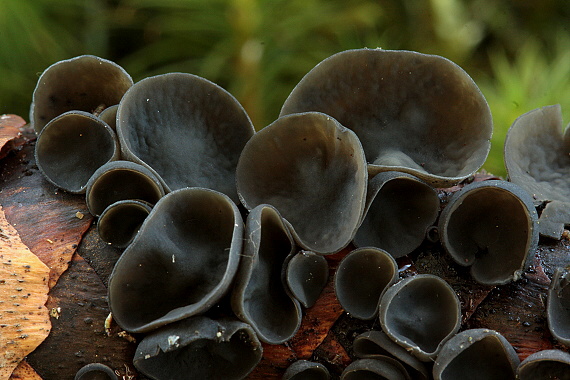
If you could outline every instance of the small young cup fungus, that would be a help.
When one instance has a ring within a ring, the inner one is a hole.
[[[173,190],[185,187],[203,187],[219,191],[229,196],[234,202],[238,202],[235,185],[235,168],[244,145],[255,132],[250,120],[244,109],[232,95],[217,85],[203,78],[191,74],[181,73],[170,73],[147,78],[138,82],[129,89],[121,101],[117,113],[117,132],[121,145],[123,158],[140,164],[149,166],[157,172],[163,181],[166,189]]]
[[[553,276],[548,294],[547,312],[548,326],[553,336],[561,343],[570,347],[570,266],[563,268],[557,268]]]
[[[97,230],[99,235],[102,240],[118,248],[125,248],[130,244],[138,232],[143,222],[150,213],[153,206],[146,202],[137,200],[128,199],[118,201],[108,206],[101,214],[97,222]]]
[[[419,359],[426,362],[434,359],[445,342],[455,334],[460,329],[461,313],[460,302],[455,292],[448,283],[439,277],[428,274],[422,274],[405,278],[387,289],[380,302],[379,318],[382,329],[389,337]]]
[[[517,379],[522,380],[551,380],[555,379],[560,380],[570,380],[570,353],[559,350],[544,350],[532,354],[529,356],[518,366],[516,371]]]
[[[68,111],[77,110],[92,113],[100,107],[107,107],[118,104],[124,94],[133,84],[132,78],[123,68],[111,61],[91,55],[83,55],[69,59],[57,62],[46,69],[39,78],[34,92],[30,112],[30,119],[36,133],[40,133],[46,124],[54,118]]]
[[[439,234],[443,246],[458,265],[471,266],[471,274],[476,281],[485,285],[498,285],[518,280],[530,262],[529,258],[534,254],[538,244],[537,212],[529,195],[521,188],[513,183],[497,180],[470,183],[454,194],[440,216],[439,225]]]
[[[237,316],[245,322],[249,323],[256,332],[261,341],[272,344],[280,344],[292,338],[300,326],[302,314],[299,302],[290,293],[284,284],[283,273],[283,267],[286,259],[293,251],[295,247],[293,240],[283,220],[275,208],[269,205],[259,205],[249,213],[246,223],[244,248],[232,295],[232,308]]]
[[[358,49],[337,53],[321,62],[302,78],[284,103],[280,115],[311,111],[322,112],[331,116],[356,133],[361,140],[369,165],[371,176],[382,171],[395,170],[412,174],[437,187],[449,187],[476,172],[483,164],[489,152],[492,129],[492,119],[489,107],[484,97],[469,75],[456,64],[443,57],[408,51],[394,51],[378,49]]]
[[[118,380],[118,378],[114,371],[109,367],[101,363],[90,363],[81,368],[75,375],[74,380]]]
[[[287,368],[281,380],[330,380],[330,374],[327,368],[323,365],[319,363],[305,360],[297,360]]]
[[[401,380],[411,380],[410,376],[402,364],[392,358],[386,356],[378,355],[373,358],[358,359],[349,364],[342,373],[340,379],[343,380],[369,380],[380,379]]]
[[[440,203],[435,189],[410,174],[390,171],[377,174],[369,183],[364,218],[354,238],[354,245],[359,246],[371,246],[380,248],[386,251],[396,258],[409,254],[421,244],[425,238],[427,229],[434,223],[439,213]]]
[[[312,307],[326,285],[329,275],[329,268],[327,260],[324,256],[308,251],[301,251],[290,256],[286,263],[285,274],[286,283],[290,291],[301,304],[306,308]]]
[[[76,194],[85,193],[88,181],[98,168],[111,161],[118,159],[120,151],[115,133],[105,122],[86,112],[80,111],[69,111],[53,119],[43,128],[38,137],[35,149],[36,162],[40,170],[51,183],[62,189]]]
[[[322,113],[310,112],[282,117],[254,135],[245,146],[238,162],[236,175],[238,192],[243,205],[250,210],[260,204],[268,203],[276,208],[290,225],[295,239],[302,248],[321,254],[331,254],[339,251],[350,243],[360,223],[364,208],[367,176],[363,149],[354,132],[345,128],[332,118]]]
[[[504,154],[505,165],[511,182],[515,183],[531,194],[537,202],[547,202],[545,209],[541,213],[539,228],[540,234],[551,238],[560,239],[564,230],[565,225],[570,224],[570,183],[568,179],[570,175],[570,163],[568,156],[570,149],[570,129],[563,130],[562,115],[560,105],[554,105],[533,110],[524,114],[517,118],[509,130],[505,139]]]
[[[226,195],[212,190],[199,188],[186,188],[171,192],[160,199],[146,219],[135,238],[118,260],[109,279],[109,306],[117,323],[128,332],[146,332],[172,322],[206,311],[224,296],[232,283],[237,271],[243,242],[243,222],[237,207]]]

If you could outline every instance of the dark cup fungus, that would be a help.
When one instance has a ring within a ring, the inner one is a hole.
[[[98,117],[106,123],[115,131],[116,131],[116,117],[118,108],[118,104],[114,105],[106,108],[100,113]]]
[[[276,207],[292,228],[293,236],[302,248],[321,254],[335,253],[350,243],[360,223],[365,203],[367,175],[364,153],[356,135],[325,114],[310,112],[280,118],[254,135],[246,145],[238,162],[236,175],[238,192],[243,204],[248,210],[265,203]]]
[[[234,320],[213,320],[199,315],[164,327],[151,333],[144,337],[137,347],[133,362],[136,368],[147,376],[153,379],[186,379],[223,380],[243,379],[254,369],[261,359],[262,355],[262,347],[250,325]]]
[[[286,270],[285,275],[287,286],[296,299],[306,308],[312,307],[317,300],[328,280],[329,272],[328,262],[324,256],[308,251],[300,251],[290,257],[286,264]]]
[[[123,158],[152,167],[162,179],[167,189],[172,190],[191,186],[209,188],[224,193],[237,203],[238,199],[235,187],[235,169],[240,154],[245,144],[254,133],[254,128],[244,109],[232,95],[217,85],[203,78],[191,74],[179,73],[170,73],[143,79],[132,86],[120,102],[117,114],[117,132],[121,145]]]
[[[435,189],[412,175],[398,172],[384,172],[376,175],[369,183],[367,194],[367,206],[364,213],[364,218],[354,238],[355,246],[371,246],[380,248],[386,251],[396,258],[409,254],[421,244],[425,238],[427,229],[435,222],[439,212],[440,203]]]
[[[489,107],[484,97],[469,75],[454,63],[442,57],[407,51],[394,51],[378,49],[357,49],[338,53],[324,60],[306,74],[293,90],[282,107],[281,116],[293,113],[315,111],[326,113],[357,133],[361,141],[368,161],[371,176],[382,171],[395,170],[412,174],[437,187],[449,187],[476,172],[483,164],[489,152],[492,129],[492,119]]]
[[[106,107],[118,104],[124,94],[133,84],[132,79],[126,71],[115,63],[92,55],[83,55],[55,63],[46,69],[39,78],[34,92],[30,112],[30,119],[36,132],[39,133],[50,120],[68,111],[77,110],[92,113],[100,107]]]
[[[570,353],[559,350],[544,350],[532,354],[529,356],[518,366],[516,371],[517,379],[522,380],[550,380],[554,379],[561,380],[570,380]]]
[[[379,309],[379,318],[382,329],[392,340],[403,347],[419,359],[426,362],[435,358],[444,343],[459,330],[461,317],[460,302],[455,292],[447,282],[435,275],[419,274],[402,280],[388,288],[382,297]]]
[[[242,256],[232,295],[232,309],[239,318],[252,326],[261,341],[272,344],[280,344],[292,338],[300,326],[302,314],[299,302],[289,293],[284,284],[283,273],[283,268],[285,260],[293,251],[295,247],[293,240],[283,220],[275,208],[268,205],[260,205],[251,211],[246,222],[244,250]]]
[[[382,295],[389,286],[396,282],[398,275],[398,265],[390,254],[383,250],[375,248],[359,248],[346,255],[340,262],[335,275],[335,290],[337,298],[342,307],[353,317],[364,320],[370,320],[378,316],[378,306]]]
[[[378,355],[373,358],[359,359],[354,361],[349,365],[345,369],[342,373],[340,379],[343,380],[381,380],[385,379],[392,380],[411,380],[411,378],[404,367],[396,360],[386,356]]]
[[[153,206],[148,203],[143,201],[133,200],[122,200],[111,204],[105,209],[98,220],[97,225],[98,234],[102,240],[118,248],[125,248],[130,244],[138,232],[142,224],[151,211]]]
[[[101,363],[90,363],[81,368],[75,375],[74,380],[118,380],[118,378],[114,371],[109,367]]]
[[[539,230],[542,235],[557,239],[561,238],[565,225],[570,224],[570,183],[567,179],[570,175],[570,129],[563,130],[562,115],[560,105],[554,105],[533,110],[524,114],[517,118],[509,130],[505,140],[504,159],[506,168],[509,176],[509,180],[526,190],[537,202],[548,202],[540,217]]]
[[[548,293],[547,316],[549,328],[553,336],[561,343],[570,347],[570,266],[563,268],[557,268],[553,276]]]
[[[226,293],[234,278],[238,267],[243,239],[243,222],[237,207],[226,195],[212,190],[199,188],[185,188],[170,193],[161,198],[146,219],[132,243],[127,248],[116,263],[109,281],[109,305],[115,319],[122,328],[131,332],[146,332],[164,325],[208,310]]]
[[[86,190],[86,200],[87,206],[91,214],[98,217],[108,206],[118,201],[125,200],[141,200],[154,205],[165,193],[160,181],[154,173],[146,167],[129,161],[114,161],[106,164],[97,169],[88,182]]]
[[[433,374],[435,380],[477,379],[494,380],[515,380],[515,371],[519,363],[519,359],[514,349],[504,337],[496,331],[485,329],[464,330],[446,342],[434,363]]]
[[[297,360],[287,368],[281,380],[326,380],[330,379],[330,374],[327,368],[323,365],[319,363],[305,360]]]
[[[518,280],[530,262],[529,258],[535,253],[538,242],[537,213],[528,194],[516,184],[498,180],[491,180],[469,184],[454,195],[440,215],[439,232],[444,249],[448,252],[457,264],[464,266],[471,266],[471,274],[477,282],[487,285],[496,285]]]
[[[38,137],[35,149],[35,154],[38,167],[47,179],[56,186],[69,192],[78,194],[85,192],[88,181],[97,169],[108,162],[118,159],[120,153],[116,136],[110,127],[105,123],[91,114],[80,111],[70,111],[54,118],[44,127]]]
[[[404,348],[393,341],[382,331],[371,330],[357,336],[354,341],[352,347],[355,355],[360,358],[373,358],[378,355],[384,355],[393,357],[401,362],[413,379],[422,380],[428,380],[430,376],[425,364],[412,355]]]

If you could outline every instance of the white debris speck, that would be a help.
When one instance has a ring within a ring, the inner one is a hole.
[[[179,345],[180,336],[176,335],[170,335],[168,338],[168,343],[170,347],[178,347]]]
[[[222,337],[222,334],[219,330],[216,334],[217,337],[220,338]]]
[[[175,255],[172,255],[172,263],[175,263]]]

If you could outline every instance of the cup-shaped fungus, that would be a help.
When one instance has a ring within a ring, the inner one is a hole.
[[[518,366],[516,371],[517,379],[522,380],[549,380],[553,379],[566,380],[570,380],[570,355],[568,352],[552,349],[554,350],[545,350],[534,353],[529,356]]]
[[[239,321],[225,319],[216,321],[202,316],[197,316],[166,326],[151,333],[144,337],[137,347],[133,361],[136,368],[147,376],[153,379],[225,379],[229,380],[245,378],[255,367],[262,358],[262,347],[254,332],[249,325]]]
[[[302,313],[299,303],[288,291],[283,280],[283,268],[285,260],[293,251],[295,247],[293,240],[283,220],[275,208],[268,205],[260,205],[252,210],[248,215],[246,223],[244,248],[232,295],[232,308],[237,316],[245,322],[249,323],[256,332],[261,341],[272,344],[280,344],[292,338],[300,326]]]
[[[86,191],[86,203],[91,215],[98,216],[110,205],[118,201],[125,200],[141,200],[154,205],[165,193],[158,176],[146,167],[133,162],[120,160],[107,163],[99,168],[88,181]]]
[[[425,364],[412,355],[404,348],[393,341],[382,331],[371,330],[357,336],[354,341],[352,346],[354,354],[360,358],[373,358],[378,355],[390,356],[400,361],[404,366],[413,379],[428,380],[430,376]]]
[[[170,73],[147,78],[138,82],[129,89],[120,103],[117,113],[117,132],[121,145],[123,157],[128,160],[152,167],[162,179],[167,189],[173,190],[185,187],[203,187],[219,191],[229,196],[234,202],[238,202],[235,186],[235,170],[239,156],[245,144],[254,133],[254,128],[244,109],[232,95],[217,85],[203,78],[191,74],[181,73]]]
[[[116,131],[116,117],[118,108],[118,104],[114,105],[106,108],[100,113],[98,117],[105,122],[115,131]]]
[[[112,129],[105,123],[91,114],[81,111],[69,111],[51,120],[39,134],[35,149],[35,154],[38,167],[47,179],[56,186],[72,193],[82,193],[86,191],[87,182],[97,169],[108,162],[118,159],[120,153],[117,138]]]
[[[107,107],[118,104],[124,94],[133,84],[132,79],[126,71],[115,63],[92,55],[83,55],[55,63],[46,69],[39,78],[34,93],[30,113],[30,119],[36,132],[39,133],[50,120],[68,111],[77,110],[92,113],[100,107]]]
[[[401,363],[394,359],[386,356],[378,355],[374,358],[359,359],[354,361],[349,365],[345,369],[342,373],[340,379],[343,380],[372,380],[376,379],[380,380],[384,379],[397,380],[411,380],[411,377]]]
[[[515,371],[520,361],[514,349],[506,339],[496,331],[485,329],[472,329],[463,331],[446,342],[434,363],[433,374],[435,380],[475,379],[496,380],[515,380]]]
[[[382,329],[391,339],[422,361],[429,361],[436,357],[443,344],[459,330],[461,317],[460,301],[452,287],[444,280],[434,275],[421,274],[403,279],[386,290],[380,302],[379,313],[379,318]]]
[[[143,201],[127,199],[118,201],[108,206],[101,214],[98,220],[97,225],[98,234],[102,240],[118,248],[124,248],[130,244],[139,230],[141,225],[152,210],[152,205]]]
[[[560,105],[554,105],[533,110],[524,114],[517,118],[509,130],[505,139],[504,156],[505,165],[511,182],[515,183],[530,193],[537,202],[548,202],[540,217],[539,230],[542,235],[557,239],[561,238],[565,225],[570,223],[570,183],[567,179],[570,175],[570,129],[563,130],[563,123]]]
[[[316,301],[327,283],[329,275],[329,268],[328,263],[324,256],[308,251],[300,251],[290,257],[286,264],[285,275],[287,286],[296,299],[300,301],[305,308],[310,308]]]
[[[553,276],[548,294],[547,313],[549,329],[554,337],[566,346],[570,346],[570,266],[563,268],[557,268]]]
[[[310,112],[282,117],[254,135],[245,146],[238,162],[236,175],[238,192],[243,204],[248,210],[265,203],[276,207],[292,228],[293,237],[302,248],[321,254],[335,253],[350,243],[360,223],[365,204],[367,174],[364,153],[356,135],[332,118],[322,113]]]
[[[354,238],[355,246],[371,246],[383,249],[396,258],[409,254],[421,244],[425,238],[427,229],[434,223],[438,215],[440,203],[435,189],[424,182],[413,176],[405,173],[391,171],[380,173],[370,180],[367,195],[367,206],[364,213],[364,218]]]
[[[74,380],[118,380],[118,378],[114,371],[109,367],[101,363],[90,363],[81,368],[75,375]]]
[[[322,364],[305,360],[297,360],[287,368],[281,380],[326,380],[330,379],[330,374],[327,368]]]
[[[382,171],[395,170],[412,174],[437,187],[447,187],[471,175],[482,166],[489,152],[492,129],[492,120],[489,107],[484,97],[470,76],[456,64],[442,57],[407,51],[393,51],[378,49],[357,49],[338,53],[324,60],[307,73],[292,91],[282,107],[281,116],[293,113],[312,111],[323,112],[333,117],[346,127],[355,131],[362,143],[372,175]]]
[[[360,248],[352,251],[342,259],[337,269],[335,277],[335,290],[338,301],[345,310],[354,317],[364,320],[370,320],[376,317],[378,313],[378,306],[382,295],[389,286],[395,283],[398,277],[398,267],[393,257],[383,249],[371,248]]]
[[[477,282],[487,285],[496,285],[518,280],[528,264],[537,247],[538,241],[537,213],[528,194],[521,188],[513,183],[497,180],[491,180],[469,184],[454,194],[440,216],[439,225],[440,238],[444,248],[458,265],[471,266],[471,274]]]
[[[146,332],[172,322],[203,312],[215,304],[227,291],[237,272],[243,239],[243,222],[237,207],[226,195],[212,190],[199,188],[186,188],[171,192],[159,200],[144,222],[135,238],[118,260],[109,279],[109,306],[117,323],[124,329],[131,332]]]

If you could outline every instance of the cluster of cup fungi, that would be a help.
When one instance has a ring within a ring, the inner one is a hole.
[[[570,354],[559,349],[536,352],[521,363],[514,349],[499,332],[487,329],[461,330],[461,305],[453,288],[443,278],[427,273],[399,279],[396,259],[412,253],[430,234],[459,266],[469,266],[472,279],[484,285],[500,285],[519,280],[532,261],[540,235],[559,239],[570,220],[569,136],[563,135],[560,107],[550,106],[529,112],[515,121],[505,142],[505,159],[510,181],[492,180],[465,184],[443,207],[435,190],[465,182],[482,167],[490,148],[492,117],[485,98],[468,74],[446,58],[407,51],[360,49],[340,52],[319,63],[298,83],[284,103],[279,118],[257,133],[244,109],[230,93],[206,79],[187,73],[167,73],[135,82],[118,64],[93,56],[81,56],[52,64],[40,77],[34,93],[30,119],[37,134],[36,161],[45,178],[59,188],[85,197],[102,239],[124,249],[108,282],[108,301],[113,318],[123,330],[141,335],[133,362],[138,370],[153,379],[240,379],[246,377],[262,359],[262,344],[282,344],[297,334],[304,309],[313,306],[328,279],[327,255],[339,252],[352,243],[357,248],[342,258],[333,280],[338,301],[351,316],[364,320],[378,319],[382,330],[365,332],[353,340],[355,360],[342,371],[341,379],[464,379],[470,371],[485,379],[531,379],[562,378],[570,373]],[[560,268],[555,274],[548,297],[548,326],[556,340],[570,346],[570,268]],[[284,379],[329,379],[331,374],[323,364],[304,360],[293,363],[283,375]],[[79,380],[95,373],[113,380],[114,373],[101,364],[91,364],[76,374]],[[207,312],[225,297],[230,299],[232,314],[214,319]]]

